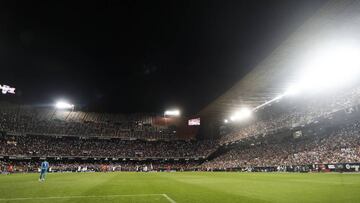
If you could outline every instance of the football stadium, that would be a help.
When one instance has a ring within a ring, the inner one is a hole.
[[[47,202],[201,203],[268,202],[360,202],[360,0],[322,0],[318,1],[183,1],[123,1],[46,2],[26,1],[6,4],[1,19],[3,33],[0,37],[1,72],[0,81],[0,203]]]

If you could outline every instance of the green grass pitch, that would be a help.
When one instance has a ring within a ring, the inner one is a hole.
[[[10,202],[15,203],[29,202],[34,203],[85,202],[108,202],[141,203],[145,202],[172,203],[189,203],[193,202],[206,203],[212,202],[221,203],[248,202],[282,202],[286,203],[293,202],[338,202],[349,202],[360,203],[360,174],[310,174],[288,173],[215,173],[199,172],[167,173],[132,173],[120,172],[118,173],[78,173],[48,174],[46,182],[38,183],[38,174],[22,174],[0,175],[0,203]]]

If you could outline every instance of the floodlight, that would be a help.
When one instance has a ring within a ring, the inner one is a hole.
[[[334,45],[332,44],[316,48],[308,53],[308,56],[303,66],[302,72],[300,75],[299,83],[297,84],[299,88],[309,90],[322,90],[326,88],[332,88],[339,87],[346,84],[354,81],[359,78],[360,74],[360,46],[356,47],[356,43],[348,44],[345,43],[341,45]]]
[[[226,119],[225,118],[224,123],[228,123],[228,120]]]
[[[69,103],[65,101],[58,101],[55,105],[56,108],[59,109],[70,109],[74,108],[74,105]]]
[[[291,96],[299,94],[301,90],[301,88],[296,85],[292,85],[285,91],[284,96],[289,96],[287,95]]]
[[[232,121],[238,121],[246,119],[250,117],[252,113],[252,110],[248,108],[243,108],[233,114],[230,118]]]
[[[323,43],[318,46],[314,46],[310,51],[308,51],[303,63],[299,63],[300,65],[298,75],[298,79],[295,83],[288,87],[284,93],[252,109],[256,110],[271,103],[279,100],[286,96],[290,96],[295,95],[301,92],[317,92],[332,88],[330,89],[340,88],[348,84],[355,83],[360,77],[360,43],[357,41],[344,41],[336,40],[336,43]],[[231,117],[231,120],[238,120],[239,115],[235,114]]]
[[[180,111],[178,110],[168,110],[164,112],[164,115],[167,116],[179,116],[180,115]]]
[[[251,116],[252,112],[249,108],[242,108],[240,111],[240,112],[242,116],[242,117],[247,118]]]

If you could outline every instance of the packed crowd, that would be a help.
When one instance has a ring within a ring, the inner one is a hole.
[[[236,141],[253,136],[261,135],[263,136],[275,133],[283,129],[289,129],[300,126],[304,126],[308,124],[316,122],[323,118],[329,118],[335,112],[353,107],[360,104],[360,88],[354,88],[353,90],[348,92],[346,91],[342,93],[337,92],[330,95],[326,95],[326,100],[323,99],[316,95],[312,95],[305,97],[293,99],[289,98],[286,98],[280,102],[264,108],[257,112],[257,118],[243,125],[236,123],[235,125],[227,124],[223,126],[223,135],[220,143],[224,144]]]
[[[4,131],[16,134],[23,134],[27,133],[34,134],[63,135],[88,136],[101,136],[127,138],[148,139],[176,139],[175,133],[177,132],[174,126],[163,126],[155,125],[153,121],[157,117],[153,115],[137,114],[129,115],[97,113],[90,113],[78,111],[73,111],[57,110],[52,108],[38,107],[23,106],[1,103],[0,108],[0,131]]]
[[[130,158],[145,158],[149,157],[154,158],[178,158],[183,157],[187,158],[194,157],[205,157],[215,150],[215,143],[211,141],[182,141],[178,140],[168,141],[155,141],[133,140],[109,139],[95,139],[76,137],[69,137],[65,136],[61,137],[38,135],[11,135],[0,136],[0,155],[13,156],[46,157],[44,156],[65,157],[69,156],[82,157],[107,157]]]
[[[206,168],[215,169],[237,168],[252,167],[286,166],[295,165],[327,164],[342,163],[360,163],[360,123],[358,122],[320,136],[309,136],[299,139],[290,139],[284,142],[272,143],[264,143],[252,145],[248,145],[247,147],[236,147],[230,150],[210,161],[203,163],[202,167]]]
[[[145,172],[156,171],[185,171],[196,170],[199,163],[195,161],[174,161],[170,162],[158,161],[135,161],[101,162],[83,162],[78,161],[66,162],[57,161],[51,162],[49,172],[104,172],[127,171],[141,171]],[[0,161],[0,173],[15,172],[38,172],[40,165],[41,161]]]
[[[3,135],[0,139],[0,158],[8,156],[52,157],[51,168],[52,172],[63,172],[67,171],[78,172],[103,171],[166,171],[175,170],[179,171],[186,170],[222,170],[240,168],[273,168],[298,167],[306,165],[313,165],[345,163],[360,163],[360,122],[353,122],[338,128],[327,128],[320,135],[313,131],[309,134],[298,137],[287,135],[279,139],[265,138],[260,141],[256,139],[250,142],[221,147],[217,154],[212,153],[218,148],[216,143],[209,141],[153,141],[109,139],[85,139],[77,137],[63,137],[41,136],[13,136]],[[2,159],[0,163],[0,170],[5,172],[11,164],[14,171],[21,172],[37,171],[39,163],[35,159],[19,161]],[[216,157],[203,163],[195,158],[206,158],[211,154]],[[102,159],[90,161],[82,160],[81,157],[102,157]],[[135,158],[143,159],[152,157],[157,160],[140,161]],[[79,158],[74,160],[64,159],[57,159],[71,156]],[[171,163],[169,158],[173,158]],[[193,161],[184,161],[189,159]]]

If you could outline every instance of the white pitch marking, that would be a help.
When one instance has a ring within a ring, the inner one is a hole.
[[[41,197],[32,197],[14,198],[1,198],[0,201],[21,201],[26,200],[47,199],[62,199],[79,198],[98,198],[117,197],[127,197],[146,196],[162,196],[167,199],[170,203],[177,203],[167,195],[165,194],[127,194],[125,195],[112,195],[94,196],[59,196]]]
[[[163,196],[171,203],[176,203],[176,201],[171,198],[166,194],[162,194],[162,196]]]

